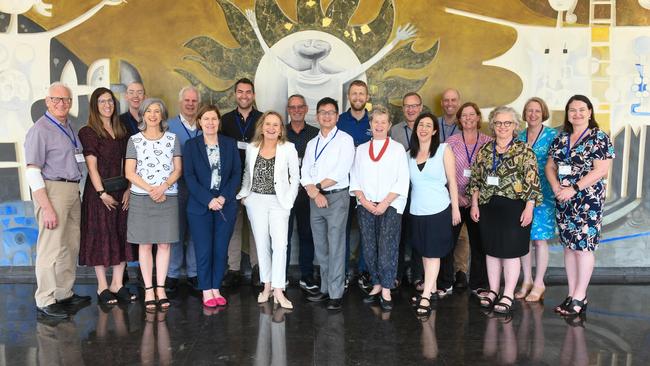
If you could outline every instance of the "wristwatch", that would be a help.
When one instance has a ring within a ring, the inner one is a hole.
[[[322,191],[322,187],[321,183],[318,183],[314,186],[320,191],[318,192]]]
[[[574,183],[572,186],[573,189],[577,192],[581,191],[580,190],[580,189],[577,183]]]
[[[102,194],[105,193],[105,190],[99,190],[101,191],[97,191],[98,197],[101,197]]]

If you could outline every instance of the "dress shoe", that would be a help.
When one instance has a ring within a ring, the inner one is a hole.
[[[306,299],[311,302],[322,302],[329,299],[329,297],[327,294],[319,293],[318,294],[307,296]]]
[[[227,305],[227,301],[225,297],[217,297],[215,298],[217,306],[225,306]]]
[[[268,302],[270,297],[274,296],[270,290],[266,293],[263,291],[258,294],[257,300],[258,304],[262,304]]]
[[[256,287],[260,287],[261,286],[259,272],[259,267],[260,266],[256,265],[252,267],[251,274],[251,285]]]
[[[391,311],[392,311],[393,307],[393,300],[387,300],[383,298],[383,296],[379,295],[381,309],[386,312]]]
[[[467,288],[468,283],[467,280],[467,276],[464,271],[463,273],[462,271],[458,271],[455,276],[455,281],[453,285],[453,288],[458,289],[463,289]]]
[[[203,301],[203,305],[206,307],[210,308],[214,308],[218,306],[215,298],[211,298],[209,299],[204,299]]]
[[[369,273],[367,272],[363,272],[358,278],[357,282],[359,286],[362,290],[366,292],[370,292],[371,291],[373,286],[371,281],[371,277]]]
[[[68,306],[76,306],[81,305],[86,303],[90,303],[92,297],[88,296],[84,296],[73,293],[73,295],[67,298],[59,300],[57,300],[57,303],[61,305]]]
[[[362,301],[367,304],[372,304],[377,302],[380,295],[380,292],[373,294],[370,295],[370,294],[365,297],[364,297]]]
[[[223,279],[222,284],[225,287],[238,287],[241,281],[241,275],[240,271],[228,270]]]
[[[61,306],[55,303],[56,304],[52,304],[45,306],[41,307],[37,307],[38,316],[49,319],[56,319],[61,320],[66,319],[69,317],[68,313],[64,311]]]
[[[305,291],[312,295],[318,294],[319,292],[319,287],[317,283],[315,281],[312,276],[308,276],[310,277],[303,277],[299,282],[300,288]]]
[[[336,311],[337,311],[341,310],[342,306],[342,299],[338,298],[340,299],[330,299],[328,302],[327,306],[327,310]]]
[[[196,276],[192,277],[188,277],[187,280],[188,285],[190,286],[192,290],[197,290],[198,288],[198,280]]]

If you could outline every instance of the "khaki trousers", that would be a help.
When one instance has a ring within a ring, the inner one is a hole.
[[[35,200],[35,215],[38,221],[39,234],[37,238],[35,271],[37,286],[35,295],[36,306],[41,307],[49,305],[73,295],[72,288],[74,284],[80,243],[80,231],[81,207],[79,187],[77,183],[50,181],[45,181],[47,194],[57,216],[58,224],[54,230],[44,228],[43,210]]]
[[[252,267],[258,264],[258,258],[256,245],[255,241],[245,207],[243,205],[239,205],[239,207],[236,218],[233,234],[229,243],[228,250],[228,270],[240,271],[241,267],[241,256],[242,250],[246,248],[246,242],[248,245],[248,251],[251,267]]]
[[[467,229],[466,225],[463,225],[455,248],[454,255],[454,267],[455,271],[461,271],[467,274],[468,272],[469,250],[469,241],[468,236]]]

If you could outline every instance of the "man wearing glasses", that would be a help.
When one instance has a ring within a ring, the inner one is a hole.
[[[310,223],[310,216],[309,197],[304,189],[301,185],[289,217],[289,226],[287,254],[287,268],[290,262],[291,244],[291,240],[293,229],[294,217],[297,224],[297,231],[299,239],[299,265],[301,273],[301,278],[299,284],[301,289],[311,294],[318,294],[318,287],[313,277],[314,271],[313,261],[314,259],[314,246],[312,233]],[[318,135],[319,130],[305,122],[305,117],[308,112],[308,108],[304,96],[296,94],[288,97],[287,108],[290,122],[287,126],[287,137],[289,141],[293,143],[298,153],[299,160],[302,163],[305,153],[307,143]]]
[[[310,199],[310,217],[317,262],[320,266],[321,282],[320,293],[307,297],[308,301],[317,302],[328,300],[327,309],[340,311],[345,287],[345,235],[349,204],[349,173],[354,159],[355,151],[353,139],[349,134],[337,128],[338,112],[338,103],[334,99],[327,97],[320,100],[317,105],[317,119],[321,128],[320,133],[307,144],[301,168],[301,183]]]
[[[25,153],[27,166],[26,177],[32,192],[39,229],[36,250],[35,272],[37,283],[35,299],[39,316],[53,320],[62,320],[70,317],[67,311],[74,312],[79,306],[89,304],[90,296],[78,296],[72,290],[74,283],[79,249],[81,212],[80,207],[79,182],[82,176],[80,165],[85,163],[81,144],[77,135],[68,121],[68,115],[72,102],[70,89],[59,81],[50,85],[45,102],[48,110],[28,131],[25,142]]]
[[[126,92],[126,99],[129,107],[128,111],[120,115],[120,120],[127,130],[130,136],[137,134],[139,131],[138,127],[139,121],[138,113],[140,105],[145,98],[145,90],[142,83],[136,81],[128,84]]]

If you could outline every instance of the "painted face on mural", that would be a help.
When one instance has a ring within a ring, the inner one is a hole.
[[[255,95],[252,85],[245,83],[239,83],[236,87],[235,94],[236,100],[237,106],[238,104],[239,109],[249,109],[252,105],[255,99]]]
[[[45,100],[47,108],[49,113],[57,119],[62,122],[66,120],[71,107],[72,101],[71,96],[67,88],[63,86],[54,86],[49,92],[49,96]]]
[[[304,101],[304,100],[298,97],[294,97],[289,99],[287,106],[287,110],[291,121],[300,122],[304,122],[305,116],[308,111],[308,107]]]
[[[183,92],[182,98],[180,102],[180,106],[181,112],[185,117],[192,118],[196,115],[198,109],[199,101],[198,94],[194,90],[190,89]]]
[[[331,51],[331,45],[327,42],[322,40],[316,39],[309,39],[307,40],[302,40],[295,43],[293,47],[295,53],[300,56],[312,60],[319,60],[324,58],[328,56]]]
[[[549,5],[556,11],[566,11],[570,9],[577,1],[578,0],[549,0]]]
[[[422,104],[421,99],[414,95],[406,97],[403,101],[403,112],[405,120],[410,123],[414,123],[417,118],[422,111]]]
[[[351,108],[356,111],[360,111],[364,109],[366,104],[368,100],[368,94],[366,88],[362,86],[354,85],[350,87],[348,94],[348,98],[350,103]]]
[[[455,90],[447,90],[443,95],[441,101],[441,105],[444,111],[447,116],[454,116],[458,110],[460,103],[460,97]]]
[[[110,93],[105,93],[100,95],[97,101],[99,115],[106,118],[110,118],[112,116],[115,109],[114,101]]]
[[[136,110],[140,107],[141,102],[145,99],[145,91],[143,85],[139,83],[132,83],[128,85],[126,93],[126,99],[131,109]]]

